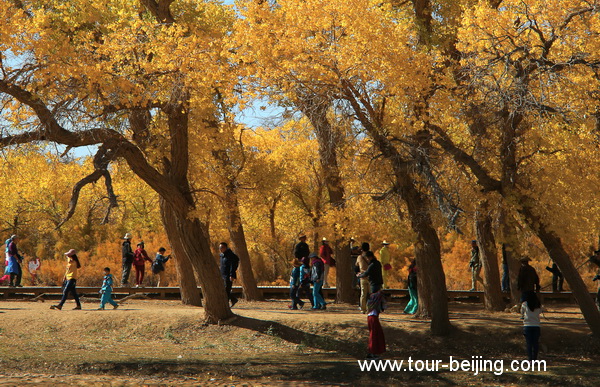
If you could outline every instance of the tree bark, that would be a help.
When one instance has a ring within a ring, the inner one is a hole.
[[[201,292],[199,291],[194,273],[194,269],[190,260],[186,253],[186,249],[182,246],[179,238],[174,234],[177,228],[174,217],[172,216],[173,212],[169,205],[161,198],[160,203],[161,217],[174,255],[173,259],[177,273],[181,295],[182,303],[186,305],[202,306]]]
[[[487,310],[496,311],[501,311],[505,309],[505,305],[502,294],[500,280],[497,255],[497,249],[492,227],[492,220],[488,213],[488,208],[487,201],[483,201],[480,205],[476,213],[476,230],[477,238],[480,248],[480,257],[482,262],[484,274],[484,305]]]
[[[256,280],[253,272],[243,226],[240,212],[237,192],[234,186],[230,184],[226,189],[225,204],[227,209],[228,229],[232,244],[233,250],[239,257],[240,261],[240,280],[245,299],[251,301],[260,301],[264,299],[261,291],[258,289]]]
[[[315,130],[319,146],[319,154],[321,166],[324,176],[324,181],[328,191],[330,205],[343,217],[346,205],[345,190],[339,169],[337,157],[337,149],[339,145],[339,136],[331,124],[327,116],[331,103],[327,98],[320,98],[314,94],[307,96],[300,96],[302,112],[307,116]],[[354,290],[352,286],[354,273],[351,260],[351,255],[347,245],[347,238],[341,233],[336,232],[333,249],[336,261],[336,302],[355,303]],[[333,229],[337,229],[336,224]]]

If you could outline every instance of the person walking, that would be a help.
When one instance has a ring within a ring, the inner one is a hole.
[[[122,246],[122,271],[121,286],[128,286],[128,282],[131,269],[133,262],[134,254],[131,245],[131,234],[126,233],[123,239]]]
[[[418,309],[418,303],[417,280],[417,274],[416,259],[413,259],[410,264],[408,270],[408,289],[410,298],[409,302],[405,308],[403,312],[406,314],[415,314]]]
[[[136,245],[137,247],[134,253],[133,262],[134,267],[136,272],[136,287],[143,287],[143,281],[145,273],[145,262],[148,261],[152,265],[152,259],[148,255],[144,247],[144,242],[142,241]]]
[[[541,333],[541,327],[540,314],[542,313],[541,304],[539,300],[534,292],[530,292],[526,294],[526,298],[521,306],[521,315],[524,327],[523,332],[526,342],[527,353],[529,361],[538,360],[539,340]]]
[[[369,282],[368,278],[363,278],[359,277],[359,274],[366,271],[369,265],[369,262],[365,254],[370,251],[370,247],[369,243],[365,242],[361,246],[361,252],[357,259],[356,266],[359,272],[354,276],[359,279],[360,287],[360,294],[359,307],[362,313],[367,313],[367,302],[369,294]]]
[[[367,317],[369,331],[368,350],[367,359],[378,359],[380,354],[384,353],[386,350],[385,336],[379,320],[379,314],[383,312],[386,308],[386,303],[385,298],[381,290],[371,294],[367,303],[368,312]]]
[[[104,310],[106,303],[112,304],[113,309],[117,309],[119,305],[112,299],[112,294],[114,279],[113,275],[110,272],[110,267],[105,267],[104,270],[104,274],[103,281],[100,293],[101,293],[101,301],[100,306],[97,310]]]
[[[76,289],[76,281],[78,274],[78,269],[82,268],[79,260],[74,249],[70,249],[69,251],[64,254],[67,258],[67,266],[65,275],[63,281],[63,294],[60,302],[56,305],[53,305],[49,308],[57,310],[61,310],[63,306],[66,301],[69,294],[71,293],[76,303],[74,310],[81,310],[81,304]]]
[[[319,257],[323,260],[324,266],[324,280],[323,287],[329,288],[328,279],[329,270],[331,266],[334,266],[333,251],[329,244],[328,240],[324,237],[322,240],[322,244],[319,251]]]
[[[308,256],[303,258],[301,262],[302,264],[300,268],[300,286],[298,292],[298,298],[299,300],[304,297],[308,298],[311,304],[311,307],[314,307],[314,299],[312,295],[310,287],[311,283],[311,274],[310,259]]]
[[[290,278],[290,296],[292,303],[289,308],[293,310],[297,310],[299,305],[300,309],[304,306],[304,302],[300,300],[299,295],[302,271],[301,267],[302,263],[298,259],[294,258],[293,267]]]
[[[382,289],[383,283],[382,264],[377,259],[372,251],[368,251],[365,255],[369,263],[367,270],[357,275],[360,278],[368,278],[370,289],[371,294],[375,293]]]
[[[309,246],[306,242],[307,237],[304,233],[299,236],[299,241],[295,246],[294,251],[294,255],[298,260],[302,261],[302,259],[309,256],[310,252]]]
[[[311,262],[312,266],[311,271],[311,280],[313,284],[313,297],[314,301],[312,310],[326,310],[326,303],[322,295],[321,290],[323,285],[324,279],[324,264],[321,258],[317,254],[313,253],[308,256],[312,260]]]
[[[526,256],[520,259],[521,265],[518,276],[518,290],[521,291],[521,301],[525,301],[529,298],[531,294],[534,294],[540,291],[540,284],[538,275],[535,269],[528,263],[532,260]]]
[[[472,240],[471,245],[472,246],[471,253],[471,258],[469,264],[470,269],[472,273],[472,287],[469,291],[477,291],[477,281],[483,283],[483,280],[480,275],[481,270],[482,266],[480,259],[480,254],[479,247],[476,240]]]
[[[232,287],[233,283],[237,277],[236,274],[238,268],[239,262],[239,258],[228,246],[226,242],[221,242],[219,246],[220,256],[220,265],[221,275],[224,282],[228,298],[231,302],[231,308],[239,301],[236,297],[232,295]]]
[[[158,287],[162,284],[164,285],[165,280],[164,276],[165,270],[165,265],[167,261],[171,258],[171,254],[165,257],[164,255],[166,251],[165,247],[160,247],[152,264],[151,269],[154,274],[158,275],[158,279],[156,287]]]
[[[387,283],[387,279],[388,273],[392,268],[391,261],[391,255],[388,247],[390,243],[385,240],[382,243],[382,247],[379,252],[380,260],[383,270],[383,287],[384,289],[388,287]]]
[[[22,287],[21,283],[22,277],[22,270],[21,265],[23,258],[19,253],[17,245],[18,235],[12,235],[6,242],[6,254],[8,262],[5,272],[7,274],[10,276],[10,280],[9,287]]]

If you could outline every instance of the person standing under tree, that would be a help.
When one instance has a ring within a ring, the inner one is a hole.
[[[508,254],[506,250],[506,244],[502,243],[502,273],[501,286],[502,292],[510,292],[510,281],[508,261]]]
[[[309,256],[310,252],[309,246],[306,242],[307,237],[305,234],[301,234],[299,237],[300,242],[297,243],[294,249],[294,255],[298,260],[302,261],[302,259]]]
[[[121,286],[127,286],[131,269],[133,263],[133,259],[134,255],[131,245],[131,235],[128,233],[126,233],[123,239],[122,248],[122,271]]]
[[[382,243],[382,247],[379,252],[380,256],[380,261],[382,265],[383,271],[383,287],[384,289],[388,287],[387,282],[387,278],[388,272],[392,269],[391,262],[391,256],[389,250],[389,243],[385,239]]]
[[[165,257],[164,254],[167,250],[163,247],[160,247],[158,251],[154,261],[152,264],[151,269],[154,274],[158,275],[158,281],[156,287],[158,287],[162,284],[164,285],[165,280],[164,276],[165,270],[165,265],[167,261],[171,258],[171,254]]]
[[[52,305],[49,309],[61,310],[68,297],[69,293],[71,293],[76,303],[74,310],[81,310],[81,304],[76,289],[76,281],[78,274],[78,269],[82,267],[74,249],[70,249],[67,253],[63,254],[67,257],[67,267],[65,275],[63,281],[63,293],[61,301],[56,305]]]
[[[367,359],[378,359],[380,354],[384,353],[386,350],[385,336],[379,320],[379,314],[383,312],[386,308],[386,303],[385,298],[381,290],[371,294],[367,303],[369,336],[368,347],[368,352]]]
[[[233,283],[237,277],[236,272],[238,268],[239,262],[239,258],[228,246],[226,242],[221,242],[219,246],[220,256],[220,265],[221,275],[224,282],[228,298],[231,302],[231,308],[239,301],[236,297],[232,295],[232,287]]]
[[[319,252],[320,257],[323,261],[324,265],[324,282],[323,287],[328,288],[329,286],[328,281],[328,277],[330,266],[334,266],[333,261],[333,251],[329,244],[328,240],[324,237],[322,241],[322,245]]]
[[[539,278],[535,269],[528,263],[532,260],[526,256],[520,259],[521,265],[518,276],[518,288],[521,292],[521,301],[525,301],[529,298],[531,294],[534,294],[540,291],[540,287]]]
[[[412,261],[408,269],[408,288],[409,292],[410,300],[403,312],[406,314],[415,314],[418,309],[418,302],[417,279],[417,273],[416,258],[412,260]]]
[[[23,258],[19,253],[17,245],[18,235],[12,235],[9,240],[6,241],[7,248],[6,249],[6,253],[8,261],[8,265],[5,272],[6,274],[10,275],[10,287],[22,287],[21,283],[22,277],[22,270],[21,265]]]
[[[523,320],[524,328],[523,333],[525,337],[528,357],[529,361],[537,360],[539,347],[539,339],[541,335],[541,329],[540,314],[542,313],[541,304],[535,293],[531,292],[526,294],[526,298],[521,306],[521,316]]]
[[[36,287],[37,283],[37,273],[41,266],[41,262],[39,258],[31,258],[28,263],[28,270],[31,276],[31,285]]]
[[[302,268],[301,270],[302,263],[297,259],[295,257],[292,263],[293,267],[290,278],[290,296],[292,303],[289,308],[293,310],[297,310],[299,305],[300,309],[304,306],[304,302],[300,300],[299,295],[300,286],[302,274]]]
[[[372,251],[367,251],[365,255],[369,263],[367,270],[357,275],[360,278],[368,278],[370,289],[371,294],[375,293],[382,289],[383,284],[383,280],[382,267],[380,262],[376,258]]]
[[[153,261],[149,257],[147,253],[144,248],[144,242],[142,241],[136,245],[137,247],[134,253],[133,263],[135,268],[136,274],[136,287],[143,287],[143,282],[145,271],[145,262],[147,261],[152,264]]]
[[[563,285],[564,279],[562,273],[555,262],[552,262],[552,266],[550,267],[547,266],[546,269],[547,270],[552,273],[552,291],[556,293],[557,292],[563,292]]]
[[[469,264],[470,269],[472,273],[472,287],[469,291],[477,291],[477,281],[484,283],[480,275],[481,270],[482,266],[480,259],[480,253],[478,245],[476,240],[472,240],[471,245],[472,249],[471,250],[471,258]]]
[[[326,310],[326,303],[322,295],[321,290],[323,285],[324,279],[324,264],[321,258],[314,253],[313,253],[308,256],[312,259],[311,280],[313,284],[313,297],[314,301],[312,310],[319,310],[317,309]]]
[[[370,251],[370,247],[369,243],[365,242],[361,244],[361,253],[358,257],[356,263],[356,267],[358,268],[358,272],[355,277],[359,278],[360,288],[360,297],[359,306],[362,313],[367,313],[367,302],[369,294],[369,280],[366,278],[359,277],[358,273],[359,274],[366,271],[369,265],[369,262],[366,256],[366,254]]]

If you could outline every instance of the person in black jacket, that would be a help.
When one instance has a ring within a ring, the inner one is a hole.
[[[239,263],[239,257],[230,249],[228,247],[227,243],[221,242],[219,246],[220,254],[220,265],[221,275],[223,279],[228,297],[231,302],[231,308],[239,301],[236,297],[231,294],[232,286],[233,282],[236,278],[236,273]]]
[[[122,273],[121,286],[128,286],[128,281],[132,266],[134,257],[134,253],[131,246],[131,235],[127,232],[124,237],[124,241],[122,244]]]
[[[296,245],[294,251],[294,255],[298,260],[302,261],[302,259],[309,256],[310,254],[310,250],[308,245],[306,242],[307,236],[303,234],[299,237],[300,242]]]
[[[365,256],[369,262],[369,267],[368,265],[367,270],[361,273],[357,274],[357,278],[364,278],[368,277],[370,286],[370,290],[371,294],[378,292],[382,288],[383,282],[382,265],[376,258],[372,251],[366,251]]]

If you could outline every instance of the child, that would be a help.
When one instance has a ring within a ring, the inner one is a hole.
[[[301,263],[296,257],[293,262],[294,267],[292,270],[290,280],[290,296],[293,303],[288,307],[293,310],[297,310],[299,305],[301,309],[304,305],[304,302],[300,300],[299,296],[299,292],[301,279]]]
[[[114,279],[113,275],[110,272],[110,268],[106,267],[104,270],[104,275],[102,287],[100,293],[102,294],[100,308],[99,306],[98,310],[105,310],[105,303],[109,303],[113,305],[113,309],[117,309],[119,305],[112,299],[112,294]]]
[[[152,272],[158,275],[159,278],[156,286],[160,288],[160,284],[166,282],[164,281],[165,263],[172,257],[169,255],[165,257],[164,254],[167,250],[163,247],[160,247],[158,251],[155,259],[152,265]]]
[[[523,319],[524,329],[523,333],[526,340],[528,359],[530,360],[537,360],[539,345],[539,339],[541,334],[540,321],[540,315],[542,311],[540,302],[534,292],[525,293],[526,295],[526,300],[522,303],[521,310],[521,314]]]
[[[386,306],[385,298],[381,290],[380,290],[370,295],[367,304],[368,318],[369,338],[367,359],[378,359],[380,354],[384,353],[386,350],[385,338],[379,319],[379,314],[385,310]]]

